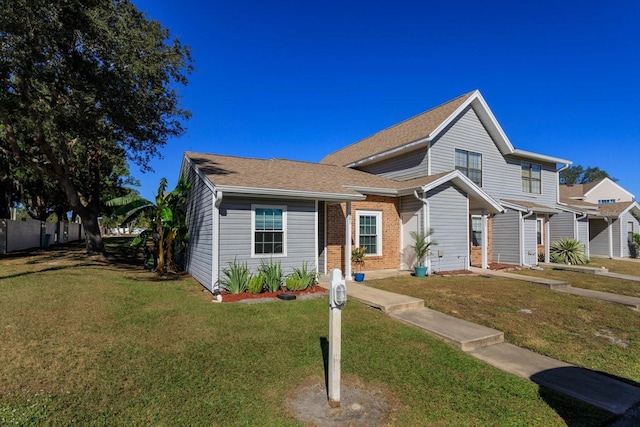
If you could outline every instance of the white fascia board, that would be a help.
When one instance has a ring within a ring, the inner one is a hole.
[[[382,152],[376,154],[351,163],[346,165],[345,167],[350,168],[357,167],[366,164],[372,163],[381,158],[385,158],[389,156],[394,154],[398,154],[404,151],[413,149],[418,146],[423,145],[428,145],[430,139],[428,136],[427,138],[423,138],[386,151]]]
[[[398,190],[395,189],[383,188],[364,187],[356,186],[345,185],[345,189],[346,188],[356,191],[363,194],[376,195],[396,197],[398,196]]]
[[[204,174],[194,163],[189,157],[185,154],[183,158],[183,163],[186,162],[196,173],[196,174],[204,183],[211,191],[215,192],[216,190],[215,186]]]
[[[460,171],[456,170],[439,178],[438,179],[427,184],[422,187],[422,191],[425,192],[429,191],[447,182],[452,181],[456,186],[464,191],[468,194],[470,193],[483,200],[487,203],[487,205],[495,211],[494,213],[500,213],[504,212],[502,205],[495,200],[463,174]]]
[[[569,165],[573,164],[573,162],[569,160],[564,159],[546,155],[540,154],[518,149],[516,149],[510,154],[520,157],[550,163]]]
[[[619,214],[618,217],[622,217],[624,214],[628,213],[633,210],[639,211],[637,212],[640,213],[640,205],[636,202],[631,203],[626,209]]]
[[[501,205],[505,208],[518,211],[521,212],[529,212],[529,209],[523,206],[501,200]]]
[[[587,214],[587,212],[570,207],[567,205],[562,203],[558,203],[557,206],[558,209],[567,212],[580,215],[585,214]]]
[[[310,191],[292,190],[265,188],[246,187],[234,186],[215,186],[218,190],[222,191],[226,194],[239,194],[245,196],[253,197],[257,198],[272,197],[294,199],[299,199],[335,201],[358,201],[365,200],[367,196],[360,194],[331,193],[314,192]]]
[[[628,195],[629,195],[631,199],[635,199],[635,196],[624,188],[622,187],[614,181],[610,179],[605,177],[602,181],[595,186],[584,194],[585,199],[592,191],[593,191],[597,189],[597,188],[605,183],[605,181],[609,181],[609,183],[614,185],[624,192]]]

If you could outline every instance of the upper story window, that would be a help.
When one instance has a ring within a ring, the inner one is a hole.
[[[527,162],[522,162],[522,191],[528,193],[541,194],[541,169],[542,169],[540,165]]]
[[[460,171],[478,186],[482,186],[482,154],[459,149],[455,149],[455,169]]]
[[[599,201],[598,199],[598,204],[607,204],[614,203],[617,201],[614,199],[600,199]]]
[[[366,247],[365,254],[382,256],[382,212],[378,211],[356,211],[356,234],[357,247]]]
[[[253,205],[252,210],[253,222],[252,220],[253,250],[253,255],[261,255],[265,254],[274,255],[286,255],[286,240],[285,236],[286,230],[286,207],[282,206],[273,206]]]

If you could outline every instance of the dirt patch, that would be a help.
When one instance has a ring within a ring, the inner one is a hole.
[[[398,409],[401,405],[398,399],[392,397],[389,392],[385,392],[380,388],[369,386],[358,378],[348,377],[341,380],[340,407],[334,408],[330,407],[327,396],[327,391],[324,379],[318,378],[310,378],[305,384],[289,393],[286,398],[285,404],[292,416],[309,426],[329,427],[334,426],[386,426],[392,424]]]

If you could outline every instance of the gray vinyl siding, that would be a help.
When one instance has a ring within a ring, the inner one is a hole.
[[[589,221],[586,217],[577,221],[578,230],[578,234],[577,239],[582,243],[585,250],[585,254],[589,257],[590,256],[589,233]]]
[[[519,243],[520,239],[520,216],[517,211],[507,210],[505,213],[496,215],[492,220],[492,248],[491,261],[503,263],[516,264],[520,263]]]
[[[318,263],[317,272],[320,274],[327,274],[325,269],[326,263],[326,221],[325,202],[318,202]]]
[[[537,216],[534,215],[524,218],[524,264],[529,265],[533,265],[537,264],[537,236],[536,217]]]
[[[531,162],[542,165],[542,194],[522,193],[521,164],[522,159],[514,157],[505,158],[483,126],[473,108],[469,107],[465,113],[456,121],[449,125],[443,134],[431,143],[431,171],[433,175],[455,169],[455,149],[460,149],[475,152],[482,154],[482,189],[495,199],[509,199],[530,201],[545,205],[555,205],[557,200],[557,180],[556,165],[537,162]]]
[[[412,195],[410,196],[403,196],[401,199],[401,208],[400,206],[401,213],[418,213],[418,220],[420,224],[422,224],[423,218],[422,219],[423,213],[422,211],[423,203],[414,196]]]
[[[361,168],[361,170],[377,175],[383,176],[394,180],[403,181],[428,175],[428,164],[427,151],[426,146],[422,148],[376,163]]]
[[[213,220],[213,192],[191,168],[187,168],[183,173],[187,182],[191,182],[193,186],[188,195],[187,210],[187,223],[189,231],[189,243],[186,253],[185,268],[198,282],[211,291],[213,290],[213,243],[214,239]]]
[[[609,224],[602,219],[591,219],[589,222],[589,240],[590,254],[592,255],[609,256],[609,245],[607,225]]]
[[[467,270],[469,261],[468,226],[468,201],[466,195],[462,193],[454,186],[448,183],[428,192],[426,196],[429,202],[430,225],[434,232],[431,238],[439,244],[432,247],[431,268],[435,271]],[[438,257],[438,251],[443,251],[443,257]]]
[[[576,238],[575,233],[575,214],[570,212],[561,212],[558,214],[551,216],[550,221],[550,241],[553,242],[565,238]]]
[[[299,201],[237,198],[228,196],[223,199],[220,209],[220,269],[225,268],[235,260],[239,262],[246,262],[252,272],[256,272],[260,264],[261,259],[268,261],[269,256],[251,258],[252,227],[251,220],[251,204],[262,205],[287,206],[286,235],[286,256],[273,256],[273,262],[280,261],[285,275],[291,273],[293,267],[301,267],[303,262],[307,262],[309,268],[316,269],[315,226],[315,201]]]
[[[630,257],[630,249],[628,243],[628,232],[632,231],[635,233],[640,233],[640,224],[637,218],[629,213],[625,213],[621,218],[623,229],[622,237],[623,241],[623,252],[622,257]],[[629,222],[633,222],[633,229],[629,231]]]
[[[617,219],[612,222],[612,226],[613,256],[616,257],[621,257],[622,255],[620,249],[621,248],[620,241],[621,232],[620,231],[621,223],[620,219]],[[626,240],[626,235],[625,238]]]

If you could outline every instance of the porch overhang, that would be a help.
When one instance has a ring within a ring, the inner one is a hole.
[[[539,214],[545,214],[554,215],[560,213],[560,210],[556,208],[531,202],[525,201],[501,200],[500,202],[503,207],[507,209],[515,210],[521,212],[531,212]]]
[[[422,186],[422,191],[427,192],[444,184],[450,182],[466,194],[469,201],[469,210],[484,210],[488,214],[496,214],[504,212],[504,207],[474,183],[466,176],[456,169],[455,171],[445,174],[434,180]]]

